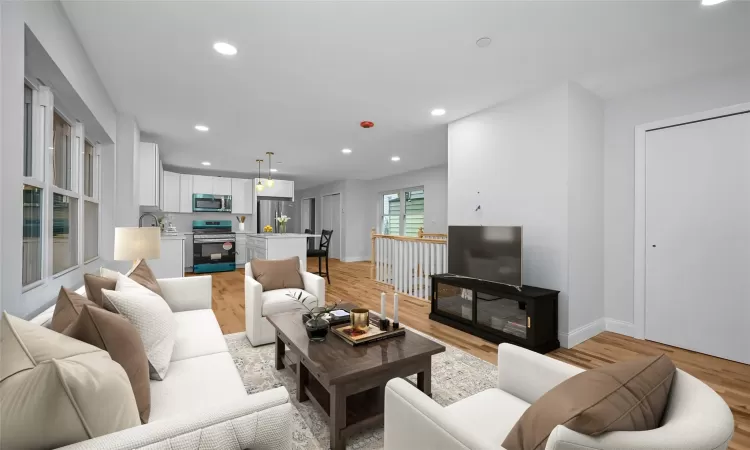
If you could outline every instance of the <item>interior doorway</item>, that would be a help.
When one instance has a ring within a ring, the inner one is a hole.
[[[644,268],[645,338],[651,340],[743,363],[750,364],[750,329],[747,322],[750,317],[750,277],[746,276],[750,268],[750,112],[746,112],[648,130],[645,136],[645,253]]]
[[[305,230],[310,230],[314,234],[316,233],[315,220],[315,198],[306,198],[302,200],[301,219],[301,228],[300,232],[305,232]],[[313,238],[308,238],[308,248],[311,249],[316,248],[316,240]]]
[[[341,227],[341,195],[337,192],[336,194],[326,195],[322,197],[321,214],[321,230],[333,230],[329,251],[329,258],[341,259],[342,256],[341,241],[342,232]]]

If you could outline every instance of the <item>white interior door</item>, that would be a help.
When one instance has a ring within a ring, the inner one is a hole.
[[[322,197],[322,203],[321,208],[322,212],[321,223],[321,230],[315,230],[318,232],[325,230],[333,230],[329,251],[329,258],[341,259],[341,194],[334,194]]]
[[[750,363],[750,244],[750,113],[732,116],[652,131],[646,133],[646,225],[645,338],[651,340],[745,363]]]

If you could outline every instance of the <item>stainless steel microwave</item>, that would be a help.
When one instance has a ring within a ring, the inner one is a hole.
[[[193,206],[192,210],[195,212],[231,212],[232,208],[231,199],[231,195],[194,194],[193,195]]]

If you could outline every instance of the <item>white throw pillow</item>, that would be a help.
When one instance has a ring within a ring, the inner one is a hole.
[[[162,297],[122,274],[118,274],[116,291],[102,289],[105,308],[122,315],[129,319],[136,329],[144,345],[150,368],[150,378],[161,381],[165,378],[174,347],[176,328],[176,323],[171,309]]]

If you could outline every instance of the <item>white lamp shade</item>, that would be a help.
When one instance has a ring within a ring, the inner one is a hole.
[[[123,261],[134,261],[140,259],[156,259],[160,258],[161,235],[159,227],[115,227],[114,248],[114,260]]]

